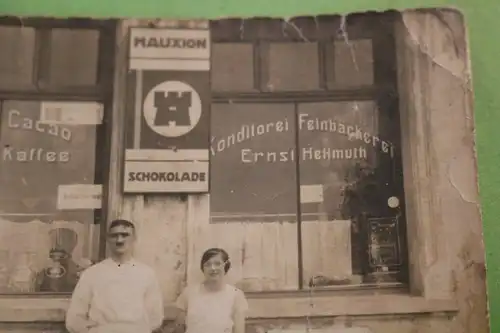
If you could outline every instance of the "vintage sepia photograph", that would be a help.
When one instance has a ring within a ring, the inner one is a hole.
[[[299,332],[338,333],[435,332],[488,333],[481,218],[477,202],[474,128],[466,27],[460,13],[449,8],[278,18],[226,18],[214,20],[120,19],[0,17],[0,26],[0,248],[0,328],[1,332],[88,333],[295,333]]]

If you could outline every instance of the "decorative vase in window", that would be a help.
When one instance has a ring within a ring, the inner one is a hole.
[[[67,228],[58,228],[50,230],[49,234],[51,242],[51,249],[49,253],[50,264],[37,274],[37,287],[39,292],[72,292],[78,280],[80,267],[73,261],[72,254],[78,242],[77,234],[74,230]]]

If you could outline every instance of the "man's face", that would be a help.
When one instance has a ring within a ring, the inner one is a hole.
[[[131,253],[135,240],[135,233],[133,228],[124,226],[117,226],[110,229],[107,236],[110,249],[112,253],[122,255]]]

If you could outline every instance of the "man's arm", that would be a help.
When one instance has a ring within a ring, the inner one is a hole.
[[[146,310],[149,318],[151,331],[155,331],[161,327],[163,323],[164,317],[164,309],[163,304],[162,293],[157,279],[154,272],[151,277],[150,282],[147,289],[145,299]]]
[[[244,294],[241,290],[237,290],[236,296],[233,309],[233,322],[234,324],[233,329],[233,333],[245,333],[246,316],[248,308],[248,304]]]
[[[88,319],[88,314],[90,306],[92,294],[91,285],[88,275],[83,272],[73,292],[68,310],[66,314],[66,320],[65,322],[67,330],[71,333],[87,333],[94,323]]]

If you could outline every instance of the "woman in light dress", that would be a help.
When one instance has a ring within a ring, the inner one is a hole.
[[[200,284],[189,286],[182,292],[176,302],[176,307],[179,311],[176,318],[174,332],[179,333],[245,333],[245,326],[246,312],[248,308],[247,302],[244,293],[239,289],[225,282],[225,277],[231,266],[227,252],[219,248],[211,248],[204,252],[201,259],[200,267],[204,275],[204,281]]]

